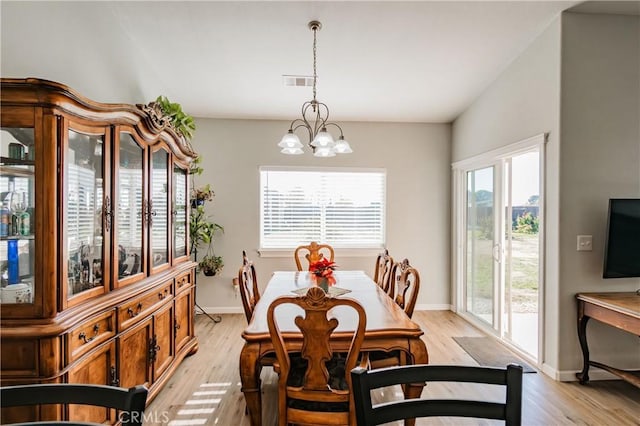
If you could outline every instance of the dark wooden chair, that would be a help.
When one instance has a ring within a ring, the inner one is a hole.
[[[522,366],[511,364],[505,368],[497,368],[466,366],[409,365],[369,371],[359,367],[351,371],[355,407],[358,426],[371,426],[403,419],[426,417],[467,417],[504,420],[508,426],[517,426],[521,424],[522,390]],[[394,401],[373,405],[370,390],[382,387],[420,382],[465,382],[506,386],[506,399],[504,403],[498,402],[451,399],[415,399]]]
[[[366,322],[366,315],[362,306],[354,300],[347,298],[330,298],[320,287],[311,287],[304,296],[284,296],[277,299],[270,305],[267,315],[268,326],[278,362],[273,367],[279,373],[278,388],[278,407],[279,425],[283,426],[289,423],[300,424],[333,425],[355,425],[355,414],[351,389],[351,377],[349,373],[358,363],[360,348],[363,341]],[[355,309],[357,322],[348,353],[344,354],[333,352],[329,339],[339,324],[336,318],[327,318],[327,312],[337,306]],[[293,356],[287,352],[284,340],[286,336],[279,329],[275,313],[277,308],[287,315],[287,310],[295,307],[281,305],[294,305],[304,309],[305,316],[298,315],[295,319],[295,324],[300,330],[303,336],[302,351],[299,355]]]
[[[419,272],[411,266],[408,259],[404,259],[402,262],[394,263],[391,274],[390,283],[390,297],[394,298],[395,303],[403,309],[409,318],[411,318],[415,307],[420,286],[420,279]],[[377,351],[372,351],[369,355],[370,369],[376,369],[406,364],[406,353],[396,350],[391,352]]]
[[[59,384],[40,384],[9,386],[0,388],[0,399],[2,407],[26,406],[44,404],[75,404],[105,407],[120,410],[117,419],[122,421],[122,426],[141,426],[143,422],[143,416],[148,392],[146,387],[138,386],[127,389],[112,386],[85,384],[72,384],[63,383]],[[61,421],[47,421],[45,422],[21,423],[19,424],[60,425],[96,425],[93,423],[71,421],[67,422]]]
[[[260,294],[257,281],[255,268],[252,262],[248,258],[246,251],[243,250],[242,254],[243,262],[238,273],[238,282],[245,315],[248,323],[250,322],[252,317],[255,306],[260,298]]]
[[[326,258],[333,262],[335,256],[333,247],[327,244],[319,244],[315,241],[307,245],[303,245],[296,248],[294,252],[294,257],[298,271],[304,271],[300,257],[302,253],[307,252],[305,255],[309,265],[321,259]]]
[[[389,254],[387,249],[383,249],[385,250],[377,256],[374,274],[374,282],[388,294],[392,275],[392,268],[394,264],[394,260]]]

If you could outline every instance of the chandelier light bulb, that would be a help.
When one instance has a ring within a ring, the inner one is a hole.
[[[344,138],[345,137],[341,135],[335,143],[334,147],[334,151],[339,154],[344,154],[351,153],[353,152],[349,144]]]
[[[325,147],[332,148],[335,143],[330,133],[329,134],[324,126],[317,134],[311,143],[311,147],[318,148]]]
[[[320,147],[315,149],[314,156],[317,157],[334,157],[336,154],[334,150],[332,148],[328,147]]]
[[[290,148],[298,148],[302,150],[303,146],[296,134],[294,134],[291,128],[283,137],[278,146],[285,149]]]

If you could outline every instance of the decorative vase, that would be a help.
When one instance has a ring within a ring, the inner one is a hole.
[[[325,293],[327,293],[329,292],[328,287],[329,289],[329,282],[328,278],[324,277],[316,277],[316,285],[321,288],[322,288]]]

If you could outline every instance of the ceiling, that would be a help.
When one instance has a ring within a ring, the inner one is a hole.
[[[373,2],[342,1],[260,2],[0,2],[1,23],[1,76],[6,77],[38,77],[65,83],[87,97],[102,102],[146,103],[161,94],[180,104],[186,112],[197,117],[291,119],[299,115],[302,103],[312,97],[311,87],[284,87],[282,75],[312,75],[312,34],[306,24],[316,18],[324,25],[318,36],[318,99],[329,105],[333,120],[351,121],[451,122],[563,11],[578,1],[525,2],[521,1]]]

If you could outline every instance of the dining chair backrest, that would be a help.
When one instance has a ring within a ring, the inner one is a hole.
[[[404,310],[407,315],[411,318],[415,307],[420,287],[420,276],[418,270],[411,266],[408,259],[405,258],[402,262],[395,263],[392,269],[389,290],[389,294],[400,307]]]
[[[246,251],[243,250],[242,254],[243,260],[242,266],[240,268],[238,274],[238,283],[240,290],[241,297],[246,318],[248,323],[250,322],[252,317],[255,306],[260,298],[260,294],[257,281],[255,268],[252,262],[248,258]]]
[[[385,248],[383,252],[379,253],[377,257],[376,262],[374,274],[374,280],[379,287],[383,289],[386,293],[390,293],[389,292],[390,283],[392,275],[392,268],[394,264],[394,260],[389,254],[387,249]]]
[[[143,422],[143,416],[148,392],[145,386],[136,386],[128,389],[103,385],[81,384],[59,383],[55,384],[35,384],[0,387],[0,399],[2,407],[28,406],[43,404],[77,404],[104,407],[120,410],[117,420],[122,421],[122,426],[141,426]],[[20,424],[75,425],[95,425],[95,423],[90,423],[74,421],[65,422],[48,421],[44,423],[37,422]]]
[[[324,258],[328,258],[332,263],[334,260],[334,251],[333,247],[327,244],[319,244],[314,241],[307,245],[302,245],[296,248],[294,252],[294,257],[298,271],[304,271],[300,257],[305,252],[305,257],[308,261],[307,270],[309,265]]]
[[[371,426],[403,419],[426,417],[467,417],[505,420],[507,426],[519,426],[521,422],[522,394],[522,366],[511,364],[504,368],[494,368],[473,366],[435,365],[407,365],[374,370],[368,370],[358,367],[351,371],[355,407],[358,426]],[[448,399],[422,399],[399,400],[373,405],[370,390],[389,386],[415,383],[417,382],[463,382],[505,386],[506,390],[505,402],[494,402],[486,400],[475,401],[452,398]]]
[[[348,372],[355,367],[358,360],[366,325],[366,314],[362,306],[353,299],[329,297],[320,287],[311,287],[304,296],[283,296],[274,300],[268,309],[267,316],[268,327],[277,360],[276,370],[279,374],[278,387],[278,403],[279,425],[293,424],[355,425],[355,414],[351,391],[351,378]],[[337,306],[345,306],[354,310],[358,321],[346,356],[332,351],[330,340],[332,334],[338,326],[338,321],[335,317],[327,318],[327,312]],[[280,305],[293,305],[304,309],[304,316],[298,315],[294,321],[302,334],[301,353],[295,358],[288,353],[285,344],[286,335],[282,333],[278,325],[276,308],[286,311],[289,307]]]

